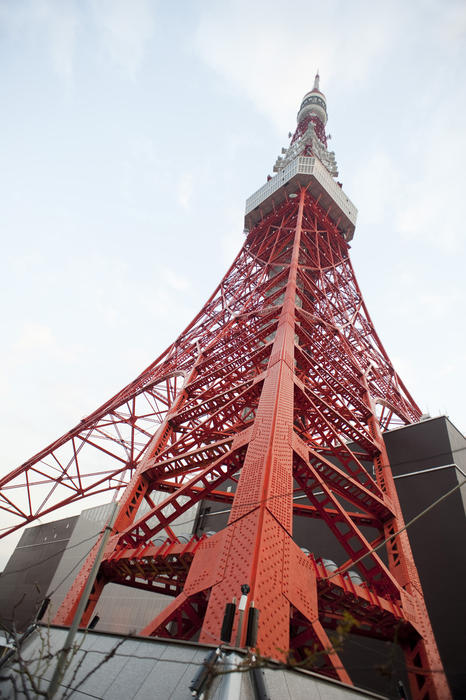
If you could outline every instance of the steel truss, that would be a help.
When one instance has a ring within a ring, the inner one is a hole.
[[[309,649],[319,656],[319,671],[345,682],[352,682],[327,635],[349,611],[357,623],[356,634],[400,642],[405,652],[413,699],[442,700],[449,696],[406,532],[396,534],[404,525],[382,435],[385,429],[419,420],[421,413],[395,371],[373,327],[350,263],[347,241],[320,205],[301,187],[298,197],[289,198],[251,230],[240,253],[206,305],[179,338],[130,385],[63,437],[2,480],[0,507],[15,520],[8,532],[66,504],[106,490],[124,488],[115,525],[82,624],[89,622],[105,583],[112,582],[167,594],[171,602],[141,633],[147,635],[218,643],[226,603],[239,595],[241,584],[250,584],[249,600],[259,609],[257,648],[262,654],[280,660],[309,658]],[[323,561],[302,551],[293,540],[292,513],[323,520],[348,556],[335,573],[327,572]],[[228,525],[215,535],[181,543],[172,531],[173,523],[206,497],[229,505]],[[70,624],[97,550],[96,544],[70,590],[54,622]],[[387,538],[388,565],[373,548]],[[348,573],[350,566],[360,574],[361,583],[355,583]],[[162,490],[167,496],[159,503],[153,494]],[[245,645],[246,628],[240,632],[240,645]],[[227,482],[236,484],[234,491],[224,489]],[[233,628],[233,640],[238,633],[238,617]]]

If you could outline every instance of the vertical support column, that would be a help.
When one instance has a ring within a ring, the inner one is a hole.
[[[227,527],[215,536],[212,546],[217,564],[200,638],[200,642],[218,641],[226,604],[239,595],[242,583],[250,586],[248,605],[252,602],[259,612],[256,649],[265,656],[286,661],[290,647],[290,607],[291,603],[312,625],[310,636],[327,660],[330,673],[349,685],[351,681],[318,619],[316,578],[309,561],[292,540],[293,492],[293,449],[296,293],[305,193],[302,188],[297,210],[293,244],[290,258],[288,278],[279,320],[253,427]],[[246,644],[246,628],[238,635],[238,619],[232,631],[232,639],[240,639],[240,647]],[[208,558],[197,570],[197,584],[202,585],[203,576],[208,577]]]
[[[261,653],[276,658],[284,659],[289,648],[290,603],[283,594],[283,574],[286,542],[292,534],[293,486],[292,468],[293,463],[292,442],[293,419],[295,306],[297,274],[305,191],[300,194],[288,279],[279,321],[248,448],[242,469],[220,555],[222,566],[222,580],[212,587],[208,606],[200,638],[202,642],[211,642],[219,636],[225,604],[239,595],[242,583],[250,586],[249,598],[259,610],[257,646]],[[245,642],[246,629],[242,629],[241,644]],[[237,634],[237,629],[233,628],[233,639]]]

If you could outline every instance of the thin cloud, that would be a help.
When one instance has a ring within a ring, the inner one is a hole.
[[[187,211],[190,207],[191,201],[193,193],[193,177],[192,173],[183,173],[179,180],[178,185],[178,202],[181,207]]]
[[[172,269],[168,267],[164,267],[161,273],[161,278],[169,287],[175,291],[180,292],[186,291],[190,285],[189,280],[185,277],[176,272]]]
[[[125,0],[93,0],[91,5],[96,26],[101,35],[102,46],[114,63],[127,77],[134,79],[140,68],[145,56],[146,51],[154,35],[156,24],[155,20],[154,3],[144,0],[133,0],[129,2]]]
[[[56,347],[56,339],[49,327],[43,324],[29,322],[22,326],[19,337],[13,346],[16,351],[27,351],[45,349],[49,350]]]
[[[29,2],[17,3],[5,3],[0,8],[0,25],[18,37],[22,37],[23,33],[30,31],[34,36],[41,37],[43,44],[55,73],[68,81],[73,75],[77,44],[77,33],[79,26],[79,19],[77,10],[74,2],[63,2],[59,0],[29,0]]]
[[[295,2],[288,6],[275,2],[248,3],[241,1],[229,6],[216,3],[204,3],[197,34],[197,47],[202,59],[215,71],[228,79],[235,89],[253,101],[254,105],[280,128],[289,121],[291,109],[295,110],[297,95],[303,94],[311,85],[315,71],[319,67],[328,86],[337,79],[341,88],[363,84],[374,67],[375,60],[387,50],[390,34],[395,18],[383,10],[368,13],[364,3],[346,5],[336,1],[319,6],[318,12],[310,12],[308,2]],[[359,36],[364,36],[364,41],[354,41]]]
[[[5,344],[4,355],[4,361],[11,367],[19,367],[25,362],[25,358],[33,355],[37,361],[50,361],[54,363],[59,363],[64,366],[72,366],[77,362],[83,351],[83,345],[79,342],[63,342],[59,340],[52,327],[46,324],[26,319],[20,326],[16,336],[10,343]]]

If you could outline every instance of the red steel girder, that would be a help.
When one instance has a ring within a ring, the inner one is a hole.
[[[321,671],[348,683],[350,678],[330,644],[326,630],[349,609],[367,636],[389,638],[396,624],[401,624],[414,699],[444,700],[446,685],[434,641],[406,533],[396,535],[403,522],[380,431],[380,407],[384,406],[383,428],[420,419],[420,411],[397,376],[372,326],[349,260],[348,245],[321,206],[303,187],[295,199],[287,199],[252,229],[234,263],[201,311],[170,348],[132,383],[79,426],[3,480],[0,505],[22,523],[99,490],[126,487],[84,622],[91,616],[106,581],[113,580],[175,596],[169,606],[141,632],[145,634],[218,642],[225,603],[238,596],[241,583],[249,583],[253,600],[259,611],[258,647],[262,653],[284,661],[289,650],[302,655],[309,646],[320,648]],[[227,499],[221,485],[233,478],[237,483],[226,528],[182,554],[173,529],[178,518],[202,499]],[[334,577],[325,574],[293,541],[293,516],[295,512],[321,518],[349,557]],[[68,623],[77,606],[95,552],[93,548],[55,620]],[[102,456],[109,467],[89,469],[84,449]],[[357,568],[365,582],[357,587],[343,569]],[[385,538],[389,566],[372,549]],[[166,552],[156,551],[157,537],[168,538]],[[50,490],[35,501],[35,491],[45,483]],[[293,501],[298,490],[307,497],[302,506]],[[166,500],[157,503],[153,491],[166,491]],[[241,630],[240,645],[245,643],[245,629]],[[139,512],[144,500],[150,510]],[[367,536],[364,527],[376,532]]]

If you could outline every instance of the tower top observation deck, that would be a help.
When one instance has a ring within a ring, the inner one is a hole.
[[[276,175],[268,178],[266,183],[246,200],[245,224],[246,230],[255,225],[284,202],[301,187],[305,186],[336,225],[345,239],[349,241],[353,238],[358,210],[344,192],[340,183],[336,182],[338,171],[334,152],[327,149],[327,141],[330,137],[324,132],[328,117],[326,97],[320,90],[320,76],[317,72],[312,90],[304,95],[297,117],[297,126],[294,134],[288,134],[291,139],[289,148],[283,148],[276,161],[273,169]]]

